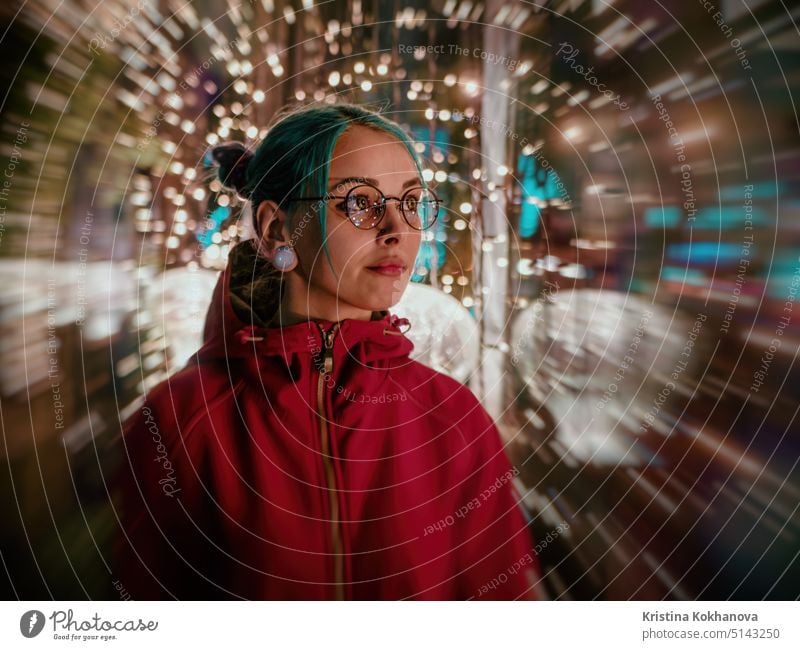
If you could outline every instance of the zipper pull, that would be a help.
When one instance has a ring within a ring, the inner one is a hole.
[[[333,366],[333,341],[339,322],[333,324],[326,334],[322,324],[319,325],[322,336],[323,346],[323,372],[326,374],[332,372]]]

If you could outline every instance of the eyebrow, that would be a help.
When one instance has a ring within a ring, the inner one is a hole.
[[[379,182],[375,179],[367,177],[354,177],[339,178],[330,178],[329,181],[338,181],[333,185],[343,184],[349,182],[365,182],[373,185],[377,187],[379,186]],[[421,184],[418,178],[412,178],[405,181],[401,187],[403,189],[416,185],[421,185]],[[329,187],[330,192],[334,187]]]

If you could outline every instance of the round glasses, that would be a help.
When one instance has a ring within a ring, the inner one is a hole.
[[[323,197],[291,197],[287,201],[322,201],[334,199],[344,199],[334,206],[345,213],[352,224],[360,229],[368,230],[376,227],[386,214],[386,203],[390,200],[398,201],[402,216],[409,226],[417,230],[425,230],[431,227],[436,220],[441,202],[432,190],[421,186],[408,188],[401,197],[385,196],[379,189],[368,183],[362,183],[351,188],[343,197],[330,194]]]

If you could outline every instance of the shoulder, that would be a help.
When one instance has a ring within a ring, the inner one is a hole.
[[[408,359],[402,367],[392,372],[392,376],[406,387],[412,390],[425,393],[437,403],[442,404],[453,402],[457,404],[462,408],[474,409],[478,408],[483,411],[481,403],[469,386],[442,372],[436,370],[418,361]]]
[[[243,378],[226,370],[224,363],[205,362],[201,363],[191,362],[175,373],[148,391],[141,406],[126,421],[123,428],[123,435],[127,441],[132,441],[142,429],[155,430],[168,442],[175,438],[187,439],[197,428],[198,423],[226,404],[234,400],[244,385]]]
[[[391,372],[392,380],[407,391],[417,404],[422,407],[432,421],[456,430],[460,433],[460,439],[470,445],[476,444],[480,445],[489,439],[498,435],[494,422],[476,395],[469,386],[448,375],[414,360],[410,360],[396,371]]]

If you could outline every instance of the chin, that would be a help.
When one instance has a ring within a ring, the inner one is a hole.
[[[387,309],[399,303],[403,296],[408,285],[408,282],[403,282],[401,286],[396,288],[390,292],[381,295],[382,297],[380,309]]]
[[[356,303],[360,309],[371,311],[382,311],[387,310],[398,303],[402,297],[402,292],[395,294],[394,292],[389,295],[382,294],[379,300],[374,295]]]
[[[360,280],[359,295],[350,303],[358,305],[362,309],[373,311],[379,311],[389,309],[400,301],[408,286],[410,279],[407,275],[405,277],[393,278],[368,278]]]

